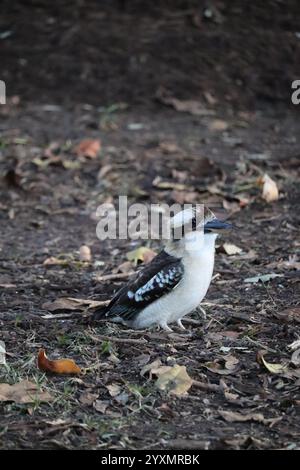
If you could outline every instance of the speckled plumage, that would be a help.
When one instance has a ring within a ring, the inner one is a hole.
[[[168,324],[175,322],[183,328],[181,319],[196,308],[204,298],[209,287],[213,272],[216,234],[211,232],[213,223],[219,227],[227,225],[217,220],[210,211],[202,221],[202,230],[198,231],[196,226],[180,240],[171,240],[161,252],[146,266],[115,294],[108,306],[104,309],[100,309],[95,312],[95,318],[108,320],[122,323],[133,328],[146,328],[156,324],[167,330],[170,330]],[[175,217],[175,221],[179,226],[187,223],[189,212],[183,212]],[[194,218],[194,212],[190,211],[190,216]]]

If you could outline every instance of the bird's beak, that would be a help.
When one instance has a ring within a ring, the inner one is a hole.
[[[216,231],[229,229],[233,228],[233,225],[230,223],[223,221],[221,221],[217,219],[213,219],[213,220],[207,222],[204,226],[204,232],[209,231],[207,232],[212,232]]]

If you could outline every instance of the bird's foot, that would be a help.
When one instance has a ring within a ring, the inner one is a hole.
[[[180,329],[185,330],[186,330],[186,329],[182,323],[180,318],[178,321],[177,319],[177,323],[180,328]]]
[[[165,323],[158,325],[164,330],[168,332],[173,332],[173,330]]]
[[[200,314],[201,311],[202,315],[201,315],[204,320],[208,319],[207,318],[207,316],[205,310],[200,306],[199,305],[197,309]]]

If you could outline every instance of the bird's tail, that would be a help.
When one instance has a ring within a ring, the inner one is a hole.
[[[105,319],[105,315],[108,310],[108,305],[101,305],[96,308],[93,313],[92,320],[96,321]]]

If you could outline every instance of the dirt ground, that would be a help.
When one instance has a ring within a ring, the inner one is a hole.
[[[1,77],[7,84],[8,104],[0,106],[0,339],[6,343],[6,366],[0,364],[0,383],[14,384],[26,379],[51,395],[44,402],[36,396],[29,403],[0,397],[0,449],[294,449],[300,447],[299,396],[300,374],[299,347],[300,332],[299,281],[299,164],[300,106],[291,105],[291,81],[300,78],[299,2],[210,2],[182,1],[148,2],[100,2],[83,1],[60,2],[60,6],[42,1],[6,2],[0,25]],[[106,301],[126,280],[129,270],[138,269],[125,261],[128,252],[144,244],[158,251],[159,242],[101,241],[96,237],[96,209],[103,202],[117,202],[118,195],[128,195],[130,202],[195,202],[208,204],[235,224],[237,229],[218,240],[214,278],[204,302],[206,320],[196,311],[185,321],[186,333],[175,327],[173,334],[157,330],[134,331],[108,323],[92,323],[92,305],[82,301]],[[158,389],[154,367],[182,365],[195,382],[183,397]],[[49,375],[37,369],[37,354],[43,347],[51,359],[66,357],[75,360],[84,373],[75,376]],[[266,172],[279,187],[279,199],[269,203],[263,199],[259,181]],[[100,154],[82,155],[75,147],[84,139],[102,140]],[[80,261],[79,249],[83,244],[91,248],[91,261]],[[56,305],[55,300],[68,297],[82,299],[77,303]],[[243,251],[228,255],[223,243],[232,243]],[[147,364],[151,373],[140,373]]]

